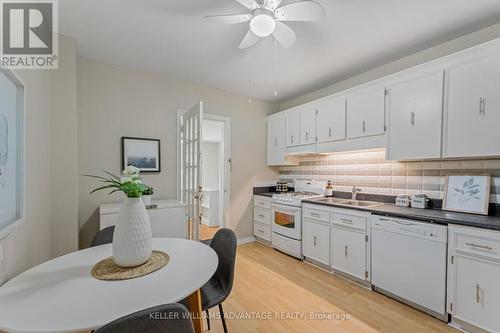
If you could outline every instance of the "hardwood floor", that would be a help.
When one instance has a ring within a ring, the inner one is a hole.
[[[216,226],[214,227],[209,227],[206,225],[202,223],[200,223],[200,240],[202,240],[211,239],[220,228]]]
[[[308,264],[287,256],[259,243],[250,243],[238,247],[235,280],[232,294],[223,304],[227,316],[235,316],[243,314],[261,318],[241,319],[227,318],[228,330],[233,333],[260,332],[274,332],[279,333],[299,332],[303,333],[326,332],[372,332],[395,333],[459,332],[444,323],[408,306],[332,275]],[[309,319],[310,312],[325,316],[330,314],[349,315],[349,319]],[[211,333],[223,333],[221,319],[211,318]],[[305,319],[275,319],[275,313],[285,315],[304,315]],[[211,317],[219,312],[215,308],[211,310]],[[271,313],[272,319],[262,319]]]

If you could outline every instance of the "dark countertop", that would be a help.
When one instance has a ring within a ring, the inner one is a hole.
[[[254,193],[254,195],[262,196],[267,197],[272,197],[273,194],[275,194],[275,191],[274,193],[272,192],[263,192],[261,193]]]
[[[500,231],[500,217],[496,216],[486,216],[470,214],[450,212],[436,209],[425,209],[409,208],[397,206],[395,204],[385,203],[383,205],[369,208],[363,207],[354,207],[322,202],[314,199],[301,201],[304,203],[334,207],[355,210],[368,211],[374,214],[378,215],[405,218],[428,222],[448,225],[449,224],[466,226]]]

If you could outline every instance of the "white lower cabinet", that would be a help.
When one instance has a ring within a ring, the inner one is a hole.
[[[270,243],[272,238],[271,224],[272,218],[272,209],[271,211],[272,198],[258,195],[254,195],[254,235],[258,241],[264,241],[264,243]]]
[[[303,218],[303,255],[308,258],[325,265],[330,265],[330,240],[329,238],[330,226],[329,222],[318,221],[308,218]]]
[[[454,320],[459,320],[458,325],[463,323],[474,326],[464,328],[474,332],[474,327],[490,332],[500,332],[500,252],[500,232],[474,229],[454,226],[449,228],[449,254],[448,277],[448,310]]]
[[[331,248],[331,267],[336,271],[350,275],[362,281],[369,281],[370,276],[369,271],[369,256],[368,235],[367,233],[370,213],[334,208],[332,212],[332,225],[330,238]]]
[[[334,226],[331,228],[331,266],[338,271],[351,275],[359,279],[364,280],[368,278],[368,273],[366,265],[366,249],[365,232],[355,231]]]

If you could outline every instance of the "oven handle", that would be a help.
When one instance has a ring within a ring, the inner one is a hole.
[[[272,205],[273,214],[274,216],[274,212],[278,212],[283,213],[295,215],[296,214],[300,214],[301,210],[301,208],[297,208],[283,205],[275,204]]]

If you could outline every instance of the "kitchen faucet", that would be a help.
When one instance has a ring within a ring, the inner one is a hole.
[[[356,200],[357,193],[360,192],[362,191],[360,190],[362,189],[358,188],[355,184],[352,189],[352,200]]]

